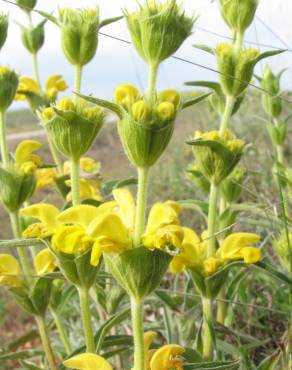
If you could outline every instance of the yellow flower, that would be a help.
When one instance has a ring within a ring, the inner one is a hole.
[[[92,259],[93,265],[97,262],[103,252],[110,252],[119,253],[132,248],[133,233],[135,222],[135,202],[131,193],[126,189],[114,189],[113,194],[116,201],[116,207],[113,208],[111,213],[105,216],[104,220],[97,220],[96,225],[95,236],[97,239],[93,248]],[[157,203],[151,208],[148,219],[146,230],[143,236],[143,242],[144,246],[150,249],[158,248],[170,251],[174,248],[179,248],[182,240],[182,232],[179,226],[178,214],[180,207],[174,202],[166,202],[164,203]]]
[[[165,345],[157,350],[153,355],[150,362],[150,370],[183,370],[183,360],[181,356],[185,351],[184,347],[174,344],[168,344],[170,345]]]
[[[80,178],[80,198],[83,199],[92,199],[99,200],[99,202],[102,198],[99,187],[96,181],[82,178],[81,180]],[[66,199],[67,201],[71,201],[72,199],[72,192],[68,192]],[[64,183],[69,187],[71,187],[71,180],[68,180]]]
[[[39,238],[44,239],[53,235],[59,223],[57,220],[57,217],[59,213],[59,210],[51,204],[44,203],[40,203],[21,209],[20,213],[25,216],[32,217],[40,221],[41,222],[31,224],[23,233],[23,236],[27,238]]]
[[[31,78],[29,77],[20,77],[16,97],[15,95],[15,100],[25,100],[26,98],[25,92],[26,93],[33,93],[38,94],[39,92],[39,87],[37,82]]]
[[[64,365],[69,368],[81,370],[113,370],[113,369],[110,363],[102,357],[98,355],[90,353],[82,353],[68,359],[63,362]]]
[[[254,263],[258,262],[261,258],[261,252],[258,248],[250,247],[250,244],[253,244],[259,241],[260,237],[258,235],[249,233],[234,233],[225,238],[217,252],[215,256],[224,261],[238,260],[243,259],[247,263]]]
[[[86,173],[98,173],[100,170],[101,166],[100,162],[97,162],[93,159],[89,157],[81,157],[80,162],[80,169]],[[63,173],[66,174],[70,174],[71,170],[71,165],[70,161],[65,161],[64,164],[63,169]]]
[[[0,286],[14,287],[18,287],[21,286],[21,281],[19,276],[20,274],[20,267],[18,261],[12,256],[8,254],[0,254]]]
[[[22,172],[26,174],[33,174],[37,168],[41,166],[42,165],[42,161],[40,157],[39,156],[34,154],[34,152],[41,148],[41,143],[37,141],[33,140],[24,140],[18,145],[14,154],[15,162]]]
[[[170,264],[170,272],[178,273],[189,267],[200,266],[205,258],[206,248],[206,243],[201,241],[197,234],[189,228],[183,227],[184,235],[179,254],[173,258]]]
[[[156,338],[157,337],[157,333],[153,331],[149,331],[144,333],[144,349],[145,357],[144,361],[145,365],[145,370],[148,370],[150,365],[150,361],[155,351],[156,350],[150,350],[150,347],[152,343]]]
[[[68,87],[65,81],[61,75],[51,75],[47,80],[45,86],[45,93],[46,97],[50,100],[55,100],[59,92],[65,91]],[[28,93],[40,95],[41,93],[38,83],[33,79],[29,77],[21,77],[19,81],[18,90],[14,100],[26,100],[26,93]]]
[[[57,267],[57,262],[54,256],[50,250],[48,249],[50,248],[46,248],[44,249],[38,253],[34,259],[34,267],[37,274],[38,275],[42,275],[53,272]]]
[[[65,91],[68,87],[65,81],[62,77],[62,75],[51,75],[47,80],[45,86],[46,90],[46,94],[49,98],[49,99],[53,100],[57,97],[59,92],[61,92]]]
[[[203,261],[204,272],[208,275],[214,274],[219,268],[221,264],[221,262],[218,258],[212,257],[210,257]]]
[[[139,100],[141,94],[140,93],[138,89],[134,86],[130,84],[120,84],[116,89],[114,93],[114,101],[119,104],[125,108],[129,109],[137,100]]]
[[[36,187],[36,192],[53,184],[54,184],[57,178],[57,173],[55,169],[53,168],[42,168],[36,170],[36,176],[37,180]]]

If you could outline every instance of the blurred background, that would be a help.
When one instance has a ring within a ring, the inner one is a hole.
[[[131,46],[104,36],[99,37],[99,47],[96,57],[85,69],[83,87],[83,93],[92,93],[104,98],[110,98],[116,85],[122,82],[131,82],[143,89],[147,80],[147,74],[146,67]],[[199,50],[193,48],[192,44],[206,44],[213,47],[219,42],[229,41],[221,36],[230,36],[230,32],[220,15],[218,1],[204,0],[185,0],[183,3],[188,14],[199,15],[193,34],[178,52],[178,56],[211,68],[216,67],[215,58]],[[288,0],[261,0],[255,21],[247,33],[246,40],[253,42],[255,47],[261,44],[287,49],[292,48],[291,16],[292,12],[292,2]],[[20,42],[20,34],[19,27],[14,21],[25,24],[27,23],[27,19],[23,12],[15,6],[4,1],[0,0],[0,10],[10,14],[10,23],[9,36],[0,56],[1,64],[7,64],[15,69],[22,75],[29,76],[33,75],[31,60],[30,56]],[[59,30],[53,23],[47,22],[45,44],[39,54],[40,75],[43,81],[51,74],[62,73],[71,88],[73,83],[73,71],[63,55],[60,46]],[[159,88],[165,88],[169,87],[181,89],[184,82],[190,80],[209,79],[213,80],[218,78],[217,74],[193,65],[171,59],[162,65],[158,83]],[[108,0],[104,1],[88,0],[39,0],[36,8],[51,13],[56,13],[59,6],[82,7],[99,5],[101,19],[117,16],[121,14],[121,9],[125,8],[130,10],[135,8],[137,2],[133,0]],[[118,22],[103,28],[102,32],[128,40],[129,36],[126,27],[125,22],[122,20]],[[292,49],[281,56],[269,59],[269,63],[277,70],[292,65]],[[283,86],[288,89],[292,83],[292,71],[288,71]],[[22,107],[24,103],[15,103],[11,109]],[[34,13],[34,23],[40,21],[41,17]],[[259,75],[265,62],[258,66]],[[263,51],[270,47],[261,47]]]

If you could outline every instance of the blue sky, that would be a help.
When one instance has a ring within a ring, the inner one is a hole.
[[[91,93],[102,98],[110,98],[116,85],[122,82],[130,82],[145,89],[147,78],[147,69],[133,48],[100,35],[98,52],[93,61],[85,67],[82,91],[87,94]],[[292,31],[291,27],[292,5],[291,0],[260,0],[257,18],[246,34],[246,40],[278,46],[281,48],[292,47]],[[26,24],[27,20],[25,14],[15,7],[0,0],[0,10],[10,13],[10,23],[9,36],[0,56],[2,64],[7,64],[22,75],[32,76],[32,66],[30,56],[20,42],[20,32],[13,20]],[[48,23],[46,27],[46,42],[39,55],[40,76],[43,82],[51,74],[59,73],[63,75],[71,88],[73,84],[73,72],[72,68],[63,55],[60,46],[60,37],[58,28],[54,25]],[[185,81],[206,79],[213,80],[219,78],[215,73],[171,59],[162,64],[158,81],[159,88],[182,88]],[[136,5],[136,0],[105,0],[101,1],[89,0],[38,0],[37,8],[49,12],[56,10],[58,6],[82,7],[99,5],[102,19],[122,14],[120,8],[134,9]],[[196,26],[224,35],[229,36],[230,32],[220,16],[218,1],[204,0],[185,0],[184,4],[188,14],[196,13],[200,15]],[[223,40],[216,36],[195,28],[193,34],[176,54],[179,56],[215,69],[216,65],[213,57],[193,48],[191,44],[206,44],[213,46]],[[124,21],[122,20],[103,29],[103,32],[123,38],[130,39]],[[292,53],[288,52],[283,55],[269,59],[269,64],[276,70],[292,66]],[[286,88],[291,88],[292,72],[288,71],[282,85]],[[264,63],[258,67],[257,73],[261,74]],[[41,19],[35,14],[33,18],[35,23]],[[264,24],[274,31],[274,36]],[[17,102],[13,108],[22,107]]]

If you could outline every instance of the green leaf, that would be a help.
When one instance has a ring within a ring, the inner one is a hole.
[[[212,362],[205,362],[190,364],[184,365],[183,368],[185,370],[196,370],[194,369],[201,370],[205,369],[214,370],[235,370],[239,369],[240,363],[239,361],[222,361],[224,362],[219,361],[216,361]]]
[[[130,310],[131,309],[127,308],[122,311],[117,313],[110,318],[104,323],[103,324],[98,331],[95,336],[96,350],[97,353],[100,353],[101,350],[107,333],[111,330],[111,328],[128,318],[130,314]]]
[[[282,53],[288,51],[285,49],[278,49],[280,50],[275,50],[267,51],[263,53],[262,53],[257,57],[256,62],[258,62],[266,58],[274,56]]]
[[[33,238],[29,239],[22,239],[4,240],[0,240],[0,247],[7,248],[35,247],[47,247],[47,243],[44,240],[40,239],[36,239]]]
[[[292,281],[288,276],[281,272],[277,270],[271,265],[262,261],[260,261],[253,265],[256,268],[260,269],[260,271],[261,271],[289,285],[292,286]]]
[[[101,28],[110,24],[118,21],[124,18],[123,16],[116,16],[118,17],[114,17],[106,19],[100,22],[99,27],[100,30]]]
[[[126,179],[119,179],[107,181],[103,184],[102,190],[104,195],[110,195],[114,189],[133,185],[137,185],[137,179],[135,178],[130,178]]]
[[[31,350],[21,351],[17,352],[1,354],[0,357],[0,361],[14,360],[25,359],[44,355],[44,352],[41,350],[37,349],[33,349]]]
[[[28,342],[37,339],[35,338],[39,338],[39,334],[37,330],[31,330],[31,331],[10,342],[4,347],[1,348],[5,350],[5,352],[16,350],[19,346],[20,346]]]
[[[275,370],[278,364],[281,357],[281,350],[279,349],[277,350],[269,356],[267,357],[261,362],[257,368],[257,370]]]
[[[193,44],[195,45],[191,45],[195,48],[206,52],[212,55],[215,55],[215,50],[212,48],[206,45],[202,44]]]
[[[27,361],[21,361],[21,364],[25,369],[30,370],[43,370],[45,369],[36,366],[32,363]]]
[[[48,13],[43,11],[38,10],[34,10],[35,12],[39,14],[45,18],[49,20],[53,23],[59,26],[59,24],[58,19],[51,14]]]
[[[178,202],[182,207],[184,209],[189,209],[197,211],[203,215],[205,219],[207,219],[208,211],[209,207],[208,202],[206,202],[199,200],[189,199],[191,200],[183,200]]]
[[[203,94],[197,97],[193,98],[187,100],[182,103],[182,109],[184,109],[188,107],[192,106],[200,102],[212,94],[213,94],[212,92],[208,92],[208,93]]]
[[[41,277],[35,281],[35,284],[32,290],[31,297],[32,302],[35,307],[40,315],[44,315],[49,303],[51,290],[51,285],[53,280],[49,278]]]
[[[101,99],[95,98],[91,96],[88,96],[80,94],[76,92],[73,92],[77,95],[83,99],[87,101],[102,107],[107,109],[118,115],[119,118],[122,118],[124,113],[123,109],[118,105],[118,104]]]
[[[219,83],[211,81],[190,81],[185,83],[186,86],[202,87],[206,87],[212,90],[218,94],[219,95],[223,94],[222,93],[221,85]]]

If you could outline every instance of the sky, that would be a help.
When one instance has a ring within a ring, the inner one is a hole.
[[[142,89],[146,89],[147,79],[147,67],[137,54],[133,47],[104,36],[99,36],[99,46],[96,56],[84,69],[82,92],[86,94],[93,94],[101,98],[110,99],[116,85],[125,82],[132,83]],[[198,14],[199,18],[190,37],[177,52],[176,55],[211,68],[216,68],[216,62],[214,57],[191,46],[194,44],[204,44],[214,46],[225,39],[209,32],[215,32],[223,36],[230,36],[230,31],[220,16],[218,0],[183,0],[187,14]],[[256,19],[246,33],[246,40],[262,44],[267,44],[283,48],[292,48],[292,0],[260,0]],[[21,43],[19,28],[14,21],[27,25],[27,20],[25,14],[15,6],[0,0],[0,11],[9,12],[10,18],[10,25],[8,39],[1,52],[0,63],[15,69],[21,76],[33,76],[31,57]],[[46,35],[45,44],[39,54],[39,66],[42,83],[52,74],[62,74],[69,85],[69,90],[73,88],[73,69],[64,56],[60,44],[60,33],[57,26],[49,22],[46,26]],[[207,79],[208,80],[218,80],[218,75],[205,69],[175,60],[171,58],[162,64],[159,72],[158,89],[171,88],[183,89],[186,81]],[[67,6],[74,7],[93,7],[99,4],[101,19],[120,15],[123,8],[134,10],[136,6],[136,0],[38,0],[36,8],[47,12],[53,12],[59,7]],[[292,51],[269,59],[269,65],[276,71],[292,66]],[[102,32],[129,40],[129,35],[124,20],[103,28]],[[283,88],[292,88],[292,69],[286,72],[283,82]],[[33,13],[33,21],[36,25],[41,19],[40,15]],[[266,61],[257,67],[257,74],[261,74]],[[21,103],[14,103],[13,108],[22,107]],[[262,47],[263,52],[269,48]]]

